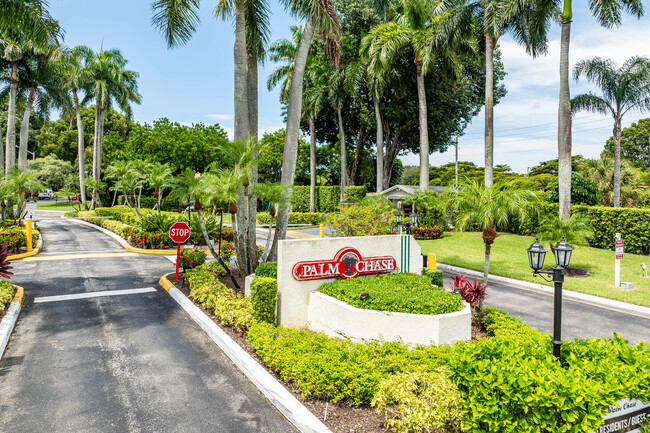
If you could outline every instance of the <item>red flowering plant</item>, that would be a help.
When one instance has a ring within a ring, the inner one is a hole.
[[[201,250],[197,250],[189,248],[182,249],[179,264],[180,267],[184,270],[192,269],[201,265],[205,263],[206,257],[206,252]]]

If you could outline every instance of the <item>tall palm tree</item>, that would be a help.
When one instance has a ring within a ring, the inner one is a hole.
[[[573,77],[577,80],[583,75],[590,81],[598,85],[602,91],[602,96],[597,96],[590,93],[578,95],[571,100],[571,108],[574,113],[581,110],[585,110],[603,114],[611,114],[614,120],[613,132],[614,152],[613,197],[613,207],[620,207],[621,197],[621,138],[623,115],[632,110],[646,112],[650,110],[650,59],[641,57],[633,57],[625,61],[619,69],[613,60],[594,57],[577,62],[573,72]]]
[[[569,84],[569,50],[571,22],[573,17],[572,8],[572,0],[563,0],[563,7],[561,15],[560,66],[560,85],[558,119],[558,158],[559,214],[561,218],[569,218],[570,214],[571,194],[571,149],[572,145],[571,128],[571,108]],[[643,4],[641,0],[603,0],[590,2],[590,9],[600,25],[609,28],[615,26],[620,27],[623,9],[634,16],[639,17],[643,16]]]
[[[484,144],[485,161],[484,184],[489,187],[493,185],[494,125],[494,51],[501,36],[509,33],[517,43],[525,46],[527,52],[534,57],[547,51],[547,21],[557,13],[556,2],[544,0],[523,0],[507,2],[500,0],[474,0],[469,2],[468,14],[467,19],[480,14],[483,35],[485,44],[485,125]]]
[[[9,62],[11,70],[5,153],[5,179],[15,164],[15,155],[16,133],[15,129],[16,109],[16,100],[19,77],[18,71],[21,63],[31,54],[42,54],[48,51],[49,47],[58,45],[62,31],[57,21],[51,17],[44,1],[36,0],[28,0],[21,2],[8,2],[4,0],[2,6],[2,17],[0,21],[0,56]]]
[[[371,31],[364,41],[364,50],[370,60],[369,66],[378,75],[390,69],[393,63],[408,50],[414,54],[417,82],[419,110],[420,148],[420,190],[425,191],[429,185],[429,144],[425,85],[424,77],[438,60],[456,77],[461,75],[462,69],[459,54],[475,52],[476,46],[471,34],[471,28],[463,24],[463,15],[456,10],[446,8],[444,4],[433,4],[423,0],[402,0],[403,11],[397,16],[397,20],[379,25]]]
[[[132,117],[131,102],[140,103],[141,97],[138,91],[137,81],[139,73],[125,69],[128,62],[122,55],[120,51],[114,49],[107,51],[102,51],[89,57],[87,65],[88,71],[91,76],[91,82],[84,99],[84,103],[94,99],[95,105],[95,117],[93,147],[93,178],[100,179],[102,171],[101,164],[104,129],[105,113],[115,102],[127,116]],[[91,210],[100,204],[100,198],[97,190],[93,188]]]
[[[470,179],[460,184],[458,188],[448,189],[444,194],[444,199],[446,203],[447,213],[451,215],[458,215],[455,221],[456,229],[461,230],[466,230],[472,227],[479,227],[482,231],[482,236],[485,246],[485,253],[483,283],[487,284],[491,247],[497,236],[496,227],[506,225],[510,217],[514,215],[524,219],[526,205],[535,198],[533,191],[513,189],[506,180],[499,180],[490,187],[486,187],[478,179]]]
[[[78,165],[80,196],[80,202],[83,209],[88,210],[85,188],[85,152],[84,129],[83,120],[81,114],[81,105],[78,92],[88,88],[92,81],[92,77],[87,67],[87,63],[93,55],[92,50],[85,46],[78,46],[63,54],[64,58],[60,65],[60,72],[63,78],[65,88],[70,90],[71,96],[71,105],[76,114],[78,149]]]
[[[303,82],[309,50],[315,31],[319,31],[324,39],[329,58],[337,65],[340,49],[340,24],[334,7],[333,0],[322,0],[314,2],[303,2],[292,0],[285,0],[288,9],[295,16],[306,20],[305,25],[296,54],[287,103],[287,118],[285,140],[283,156],[281,183],[291,192],[293,187],[297,160],[299,123],[302,115],[303,89]],[[276,260],[278,241],[285,238],[288,225],[290,206],[279,211],[277,226],[270,255],[270,260]]]

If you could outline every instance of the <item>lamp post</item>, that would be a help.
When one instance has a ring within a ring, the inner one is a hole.
[[[574,249],[565,240],[563,236],[561,241],[557,243],[553,249],[556,262],[556,266],[551,270],[542,270],[545,257],[546,251],[536,238],[535,242],[526,250],[528,252],[529,264],[533,271],[534,276],[540,275],[545,281],[554,281],[554,315],[553,338],[552,342],[553,346],[553,355],[559,358],[560,354],[560,348],[562,344],[561,335],[561,318],[562,296],[562,288],[564,280],[564,269],[569,266],[571,254]],[[550,278],[545,277],[544,275],[550,275]]]
[[[410,215],[410,219],[402,223],[402,218],[403,216],[401,212],[401,206],[399,206],[396,215],[396,223],[398,227],[398,232],[401,236],[402,232],[402,226],[406,227],[406,234],[409,235],[411,226],[417,225],[418,218],[417,214],[414,210]]]

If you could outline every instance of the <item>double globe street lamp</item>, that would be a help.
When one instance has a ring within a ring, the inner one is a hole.
[[[406,234],[409,235],[411,226],[416,226],[418,221],[418,217],[415,211],[411,212],[410,219],[404,222],[402,222],[401,203],[398,205],[398,209],[396,215],[396,220],[400,236],[402,233],[402,226],[406,227]]]
[[[561,336],[561,318],[562,296],[562,287],[564,280],[564,271],[569,265],[572,252],[574,250],[565,240],[564,235],[561,241],[556,244],[553,248],[553,252],[555,256],[556,266],[550,270],[542,270],[546,253],[545,248],[539,243],[538,238],[526,251],[528,252],[529,264],[533,271],[534,276],[540,275],[545,281],[554,281],[554,315],[553,338],[552,342],[554,356],[560,358],[560,348],[562,343]],[[544,275],[550,275],[550,278],[545,277]]]

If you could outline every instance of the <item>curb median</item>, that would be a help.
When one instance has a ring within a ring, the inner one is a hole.
[[[631,314],[646,318],[650,318],[650,308],[624,302],[568,290],[561,291],[564,298],[594,306]],[[540,284],[489,274],[488,281],[498,282],[519,288],[544,293],[550,295],[554,294],[554,288],[546,285]],[[475,277],[483,277],[483,272],[478,271],[441,263],[438,263],[437,268],[443,271],[455,273],[463,273]]]
[[[0,360],[2,359],[5,350],[23,305],[25,296],[24,288],[14,285],[16,289],[14,297],[6,314],[0,323]]]
[[[168,278],[171,274],[167,274],[160,279],[159,283],[183,309],[219,347],[235,365],[286,418],[292,424],[300,431],[304,433],[332,433],[330,429],[326,426],[314,415],[264,368],[233,340],[199,308],[178,289],[173,284]]]
[[[127,241],[120,236],[113,232],[104,228],[88,222],[81,220],[69,220],[74,223],[84,225],[95,229],[102,232],[107,235],[111,237],[119,243],[122,247],[131,252],[146,254],[171,255],[175,255],[177,251],[174,249],[143,249],[131,246]]]

